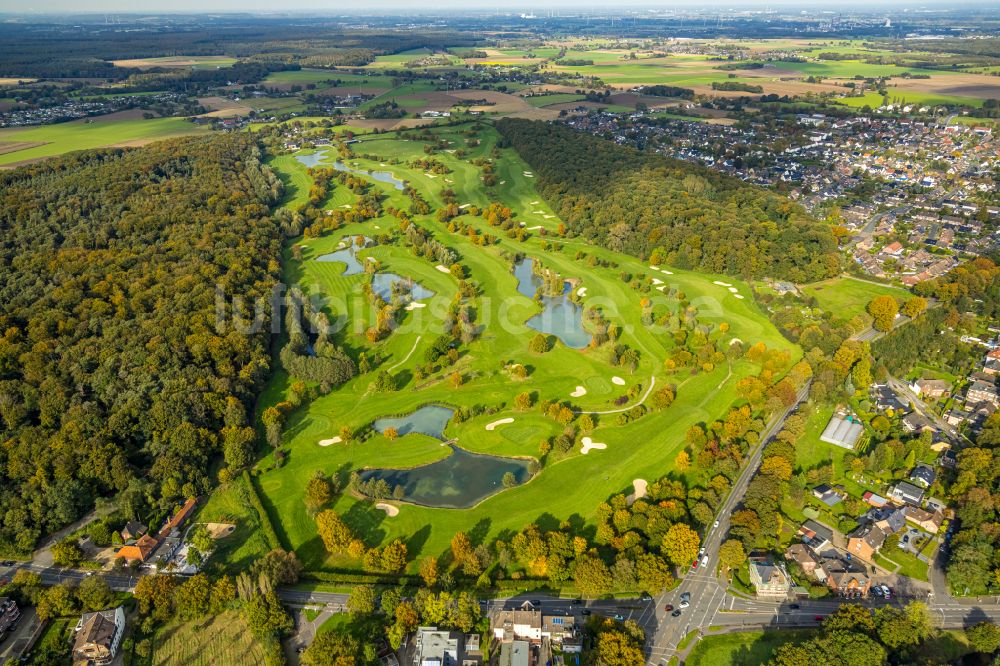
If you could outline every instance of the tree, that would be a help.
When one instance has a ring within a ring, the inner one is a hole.
[[[966,630],[966,635],[973,648],[978,652],[986,654],[994,654],[1000,647],[1000,627],[993,623],[988,621],[984,621],[971,627]]]
[[[329,503],[333,499],[334,491],[330,480],[322,471],[318,470],[309,480],[306,485],[304,499],[306,507],[310,514],[314,514]]]
[[[515,398],[515,406],[518,410],[523,411],[529,410],[533,406],[534,401],[531,393],[526,391],[518,394]]]
[[[393,441],[398,438],[399,434],[397,429],[393,427],[386,427],[382,433],[388,440]]]
[[[876,296],[867,306],[868,313],[873,317],[873,325],[876,330],[886,332],[892,329],[895,318],[899,311],[899,304],[893,296],[888,295]]]
[[[681,450],[677,455],[675,459],[675,467],[678,471],[683,472],[690,469],[691,463],[690,456],[686,450]]]
[[[370,585],[359,585],[352,588],[350,595],[346,604],[347,609],[353,614],[358,615],[368,615],[374,613],[377,603],[378,596],[374,587]]]
[[[222,431],[223,451],[225,462],[232,470],[241,470],[249,466],[253,461],[253,446],[256,436],[253,428],[247,427],[227,426]]]
[[[404,542],[399,539],[395,539],[382,549],[381,562],[381,566],[382,570],[393,573],[401,571],[405,568],[407,561],[408,550]]]
[[[538,354],[542,354],[550,350],[550,344],[549,337],[541,333],[534,335],[529,342],[529,351]]]
[[[729,539],[722,544],[719,549],[719,561],[724,570],[734,570],[739,568],[746,559],[746,554],[744,550],[743,545],[739,540]]]
[[[158,622],[164,622],[170,618],[172,613],[173,594],[177,584],[177,579],[172,576],[158,574],[150,576],[143,576],[138,579],[133,595],[137,601],[140,614],[151,617]]]
[[[516,477],[513,472],[507,470],[504,474],[502,478],[502,484],[504,488],[512,488],[517,485],[517,481]]]
[[[266,593],[253,595],[243,606],[243,614],[253,635],[260,639],[283,635],[293,629],[293,622],[282,606],[275,592],[273,590]]]
[[[68,583],[61,583],[45,589],[40,595],[36,603],[36,612],[39,618],[44,621],[52,618],[74,614],[76,611],[75,596],[72,589]]]
[[[469,559],[474,557],[474,552],[468,535],[463,532],[457,532],[452,538],[450,547],[453,558],[456,565],[461,566]]]
[[[273,585],[291,585],[297,583],[303,567],[294,551],[287,552],[279,548],[270,551],[251,565],[251,571],[255,577],[265,576]]]
[[[676,566],[685,566],[691,563],[697,556],[700,540],[698,533],[685,524],[681,523],[674,523],[662,538],[661,548],[668,559]]]
[[[921,297],[913,297],[904,302],[902,309],[903,314],[910,318],[914,318],[923,312],[927,306],[927,300]]]
[[[176,589],[174,595],[174,602],[177,613],[182,619],[191,620],[205,615],[209,613],[212,589],[211,583],[205,574],[199,573],[189,578]]]
[[[639,666],[645,663],[645,657],[641,648],[633,637],[621,631],[615,629],[602,631],[599,635],[597,641],[597,663],[601,666]]]
[[[338,554],[346,552],[351,542],[355,537],[351,530],[336,512],[331,509],[327,509],[317,514],[316,519],[318,533],[327,551],[333,554]]]
[[[610,571],[605,563],[597,557],[589,556],[583,556],[576,559],[576,565],[573,571],[573,578],[577,588],[583,595],[591,597],[599,597],[610,591],[612,580]]]
[[[76,596],[84,611],[92,611],[103,610],[111,606],[114,598],[113,592],[103,576],[95,574],[84,578],[80,583],[76,591]]]
[[[67,537],[51,545],[51,551],[54,563],[59,566],[72,567],[78,566],[83,559],[84,554],[76,538],[72,537]]]
[[[317,634],[302,655],[301,662],[304,666],[354,666],[363,662],[359,661],[360,645],[357,640],[350,635],[340,631],[324,631]]]
[[[420,567],[420,575],[427,587],[432,588],[436,585],[439,575],[438,561],[436,557],[432,556],[428,556],[422,560]]]
[[[203,553],[211,552],[213,545],[213,540],[205,524],[201,523],[193,527],[187,535],[187,542]]]

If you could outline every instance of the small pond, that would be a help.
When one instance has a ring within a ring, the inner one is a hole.
[[[452,409],[436,405],[427,405],[407,415],[399,417],[386,417],[375,420],[372,425],[375,430],[381,433],[388,428],[395,428],[399,436],[411,433],[420,433],[437,439],[444,440],[444,429],[454,412]]]
[[[405,182],[396,178],[390,172],[380,171],[369,171],[351,167],[339,161],[333,161],[332,166],[335,170],[354,173],[372,178],[374,180],[392,185],[396,190],[404,190],[406,185]],[[327,149],[309,154],[296,154],[295,159],[307,167],[311,168],[319,166],[330,166],[323,163],[327,158]]]
[[[428,289],[417,282],[393,273],[377,273],[373,276],[372,283],[372,290],[383,298],[386,302],[390,301],[392,293],[392,285],[396,283],[403,283],[410,285],[410,295],[412,300],[417,301],[429,298],[433,296],[434,292]]]
[[[405,500],[426,506],[449,508],[466,508],[503,489],[502,479],[507,472],[513,473],[519,485],[529,478],[529,461],[471,453],[452,444],[450,455],[442,460],[418,467],[404,470],[378,469],[361,472],[362,481],[377,478],[384,479],[391,487],[402,486]]]
[[[544,310],[530,319],[525,323],[529,327],[540,332],[556,336],[568,347],[578,349],[586,348],[592,337],[583,328],[583,308],[566,297],[572,287],[565,281],[562,295],[554,297],[544,297],[540,300]],[[536,291],[543,284],[543,280],[533,273],[533,259],[526,258],[514,265],[514,274],[518,281],[518,292],[530,298],[534,298]]]

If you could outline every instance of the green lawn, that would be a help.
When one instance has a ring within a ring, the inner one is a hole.
[[[327,557],[303,502],[304,483],[317,470],[341,474],[367,467],[410,467],[440,459],[449,451],[430,438],[413,434],[391,442],[377,434],[366,441],[320,447],[318,441],[335,436],[341,427],[364,428],[379,416],[405,414],[427,403],[495,406],[498,412],[448,426],[446,433],[471,451],[501,455],[536,456],[541,438],[557,434],[562,427],[536,410],[520,413],[511,408],[515,394],[531,390],[540,398],[567,400],[577,386],[588,387],[587,395],[571,400],[583,410],[605,410],[632,384],[678,385],[674,406],[619,427],[613,415],[602,417],[593,438],[608,445],[608,450],[572,455],[547,467],[529,483],[498,493],[470,509],[439,509],[403,504],[394,518],[344,493],[333,506],[371,546],[399,536],[408,542],[411,558],[445,552],[455,531],[464,530],[486,539],[538,520],[592,520],[597,504],[613,494],[630,489],[634,478],[656,479],[668,473],[689,425],[720,417],[736,399],[736,382],[758,369],[745,360],[695,376],[663,372],[662,360],[674,343],[668,334],[641,325],[639,300],[646,295],[661,309],[670,305],[666,296],[651,287],[654,275],[681,290],[701,309],[700,321],[731,324],[727,336],[796,352],[748,299],[741,300],[714,282],[722,277],[677,270],[667,277],[634,258],[576,241],[566,242],[564,252],[545,250],[536,229],[524,244],[504,237],[498,246],[480,247],[463,235],[453,234],[428,215],[414,220],[459,253],[480,289],[477,320],[486,326],[480,337],[465,348],[457,365],[467,381],[456,391],[443,381],[417,388],[411,373],[441,329],[441,316],[457,289],[457,281],[400,244],[381,245],[361,251],[362,262],[373,256],[388,270],[410,277],[435,292],[424,308],[407,313],[398,329],[376,346],[402,382],[401,390],[387,394],[367,395],[372,375],[358,377],[292,414],[286,427],[283,448],[289,453],[283,467],[264,472],[258,479],[265,504],[285,545],[295,549],[310,570],[358,564]],[[464,161],[445,151],[434,156],[453,170],[437,177],[403,165],[423,154],[424,141],[402,141],[395,134],[369,135],[353,146],[356,153],[374,157],[350,161],[357,168],[391,172],[418,190],[434,207],[442,203],[442,189],[453,189],[459,203],[483,206],[495,199],[509,205],[526,226],[555,230],[559,221],[535,190],[526,164],[509,149],[502,149],[496,168],[498,185],[488,192],[470,160],[489,154],[497,138],[491,127],[479,126],[480,143]],[[584,304],[600,305],[608,316],[625,327],[621,340],[641,353],[636,372],[609,365],[605,349],[574,350],[559,344],[544,356],[528,352],[527,342],[535,333],[523,323],[540,309],[533,301],[519,294],[506,252],[523,252],[566,277],[580,278],[587,289]],[[316,257],[335,250],[342,239],[358,234],[373,236],[398,228],[395,218],[385,216],[313,240],[295,239],[302,247],[302,262],[285,255],[285,281],[327,298],[327,312],[348,325],[339,334],[339,342],[356,351],[373,349],[361,333],[375,315],[359,293],[367,275],[342,276],[343,264],[315,261]],[[308,183],[294,158],[279,157],[270,162],[295,189],[287,202],[294,203]],[[278,401],[287,392],[287,376],[278,372],[261,399],[262,406]],[[515,381],[501,370],[501,362],[517,361],[532,369],[528,380]],[[406,208],[409,199],[388,184],[374,183],[388,197],[383,204]],[[579,249],[620,265],[616,268],[599,268],[573,258]],[[437,138],[462,146],[461,126],[434,129]],[[482,231],[498,232],[478,217],[459,218]],[[619,280],[623,269],[643,278],[638,288]],[[485,425],[504,416],[516,421],[488,432]],[[739,293],[750,294],[745,283],[726,277]],[[628,386],[615,388],[609,378],[623,376]]]
[[[839,318],[848,319],[860,314],[868,318],[866,310],[867,304],[877,296],[890,295],[898,299],[905,300],[912,296],[909,292],[901,288],[864,281],[856,278],[845,276],[805,285],[800,288],[805,295],[815,297],[821,308]]]
[[[99,118],[28,128],[6,129],[0,130],[0,142],[37,142],[45,144],[0,155],[0,165],[53,156],[73,151],[97,148],[136,142],[143,142],[210,131],[206,127],[195,125],[181,118],[127,119],[107,120]]]
[[[779,647],[787,643],[799,643],[811,638],[816,633],[812,630],[792,630],[786,629],[781,631],[753,632],[740,632],[705,636],[695,646],[685,661],[686,666],[756,666],[767,663]]]
[[[579,95],[571,93],[553,93],[555,94],[537,95],[524,98],[526,102],[533,107],[543,107],[551,105],[577,101],[585,99],[584,95]]]

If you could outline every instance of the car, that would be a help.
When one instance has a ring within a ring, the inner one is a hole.
[[[904,535],[902,538],[902,543],[908,543],[910,538],[909,535]]]
[[[691,592],[684,592],[680,595],[680,599],[690,601],[691,596]]]
[[[665,605],[664,609],[666,612],[670,612],[674,610],[674,606],[672,604],[669,604]]]
[[[700,557],[704,555],[706,550],[706,549],[704,546],[700,548],[698,555]]]
[[[679,605],[681,609],[689,607],[690,604],[688,600],[682,600]]]
[[[296,652],[298,653],[302,653],[306,650],[307,646],[303,645],[301,645],[296,648]]]
[[[647,592],[643,592],[641,595],[641,600],[644,601],[650,601],[652,600],[652,596]]]
[[[15,562],[11,560],[3,560],[5,561],[0,561],[0,566],[7,567],[13,567],[15,564]]]
[[[691,567],[691,571],[696,571],[698,567],[698,560],[696,559],[692,562]]]
[[[583,603],[582,599],[574,599],[571,601],[571,605],[580,605]]]
[[[679,609],[675,609],[671,614],[672,617],[679,617],[682,613],[683,612]]]
[[[621,621],[625,619],[624,615],[620,614],[621,613],[617,613],[615,614],[614,614],[613,618],[618,621]]]
[[[800,609],[800,605],[796,603],[794,603],[789,605],[789,609],[796,610]]]
[[[883,594],[881,588],[877,586],[871,587],[871,591],[877,596],[882,596]]]
[[[716,528],[719,527],[720,522],[719,520],[715,520],[713,526],[714,527]]]
[[[581,613],[583,616],[587,616],[591,615],[592,611],[588,609],[584,608],[585,609],[582,609]]]
[[[701,565],[702,567],[706,567],[708,565],[708,561],[709,561],[708,555],[706,555],[702,558]]]
[[[820,622],[824,620],[824,616],[820,615],[813,616],[815,621]]]

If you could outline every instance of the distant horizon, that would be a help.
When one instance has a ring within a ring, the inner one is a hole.
[[[697,0],[678,0],[668,3],[661,0],[633,0],[612,6],[607,4],[574,0],[511,0],[501,3],[496,0],[439,0],[431,7],[416,7],[404,0],[369,0],[349,6],[332,6],[328,0],[292,0],[278,4],[271,0],[178,0],[174,2],[113,0],[79,3],[68,0],[37,0],[30,9],[6,6],[10,0],[0,0],[0,16],[29,17],[56,16],[73,16],[113,12],[122,15],[237,15],[262,16],[319,15],[369,15],[388,14],[411,15],[439,15],[443,13],[474,13],[497,10],[502,14],[552,10],[593,13],[609,13],[633,10],[669,12],[679,10],[738,11],[793,10],[838,12],[843,11],[858,11],[876,13],[887,11],[920,13],[929,10],[955,10],[1000,7],[999,0],[963,0],[958,3],[941,0],[918,2],[911,0],[882,0],[873,3],[862,0],[848,0],[832,3],[821,0],[728,0],[720,2],[705,2]]]

